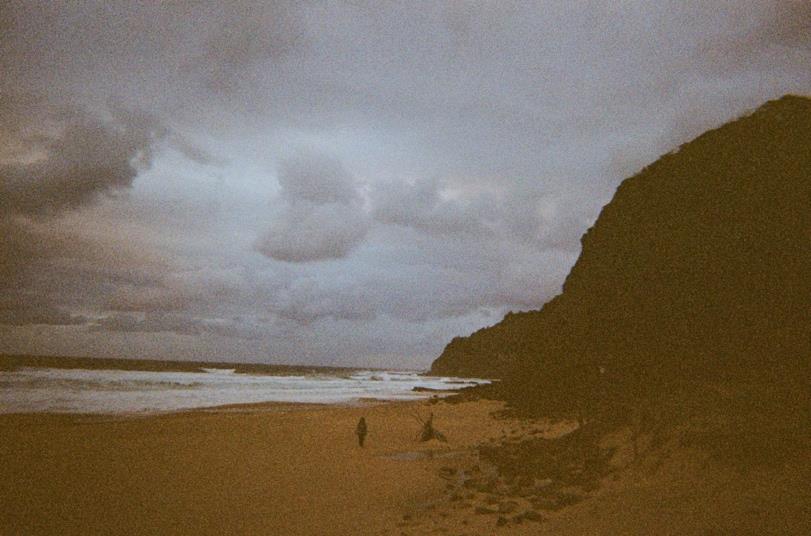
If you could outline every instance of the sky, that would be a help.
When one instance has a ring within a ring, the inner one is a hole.
[[[499,1],[365,2],[86,2],[5,0],[0,11],[0,353],[292,363],[425,369],[451,339],[498,322],[507,311],[536,309],[557,294],[580,249],[580,239],[624,178],[704,131],[720,125],[786,93],[811,94],[811,3],[802,1],[510,2]]]

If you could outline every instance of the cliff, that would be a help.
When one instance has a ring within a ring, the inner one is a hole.
[[[783,379],[807,376],[811,345],[809,315],[811,304],[811,98],[788,96],[765,104],[754,113],[707,132],[661,158],[621,184],[611,202],[604,207],[593,227],[582,238],[582,252],[565,282],[562,293],[538,311],[508,315],[502,322],[463,338],[454,339],[433,364],[430,373],[503,377],[508,398],[519,404],[556,407],[563,397],[582,408],[595,404],[596,392],[640,396],[712,376],[763,373]]]

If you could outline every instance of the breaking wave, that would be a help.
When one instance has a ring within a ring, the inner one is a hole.
[[[97,413],[151,413],[231,404],[269,402],[319,403],[333,404],[351,403],[361,399],[406,400],[424,398],[436,391],[449,391],[487,382],[487,380],[423,376],[416,372],[386,371],[360,371],[349,374],[273,375],[235,373],[235,369],[203,369],[199,372],[173,372],[72,369],[25,367],[0,373],[0,413],[42,412]]]

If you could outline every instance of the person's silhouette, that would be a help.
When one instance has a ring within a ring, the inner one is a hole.
[[[366,422],[365,417],[361,417],[357,425],[356,429],[356,433],[358,437],[359,446],[363,448],[364,444],[365,438],[368,432],[368,430]]]

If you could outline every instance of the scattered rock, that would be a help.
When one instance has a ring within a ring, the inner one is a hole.
[[[502,526],[506,525],[508,521],[506,517],[500,515],[496,522],[497,527],[498,526]]]

